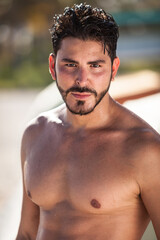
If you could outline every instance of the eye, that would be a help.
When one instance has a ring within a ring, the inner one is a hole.
[[[95,64],[97,63],[89,65],[93,68],[100,68],[102,66],[99,64]]]
[[[77,64],[73,63],[66,63],[65,66],[70,67],[77,67]]]

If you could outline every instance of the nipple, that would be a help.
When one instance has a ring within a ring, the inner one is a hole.
[[[91,203],[91,205],[95,208],[100,208],[101,206],[101,205],[96,199],[92,199],[90,203]]]

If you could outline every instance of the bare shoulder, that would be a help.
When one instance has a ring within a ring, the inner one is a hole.
[[[27,134],[32,133],[34,130],[36,133],[37,129],[39,132],[41,128],[42,130],[47,124],[52,123],[56,125],[62,123],[62,118],[64,107],[64,105],[62,105],[54,109],[44,112],[43,112],[33,119],[28,123],[24,133]]]
[[[157,173],[159,177],[159,182],[160,180],[160,136],[159,134],[152,130],[152,128],[147,128],[143,130],[141,134],[138,134],[137,138],[139,138],[139,143],[138,145],[136,161],[135,160],[136,165],[139,175],[139,177],[145,179],[147,175],[150,179],[151,181],[151,175],[153,178],[157,175],[154,175]]]
[[[115,106],[116,116],[118,115],[117,120],[117,124],[119,124],[122,128],[127,129],[135,129],[142,131],[140,130],[145,129],[149,131],[154,132],[158,134],[146,121],[130,110],[124,106],[116,102]]]
[[[144,177],[143,174],[148,174],[158,170],[160,173],[160,137],[159,133],[155,130],[146,122],[134,113],[123,107],[121,107],[121,124],[126,131],[127,133],[126,141],[126,145],[128,148],[128,152],[134,153],[133,154],[133,159],[135,167],[136,167],[137,173],[140,177]]]
[[[52,132],[59,126],[63,125],[63,113],[65,109],[65,108],[64,104],[54,109],[44,112],[40,114],[29,122],[27,125],[23,135],[22,142],[22,146],[25,147],[29,144],[31,147],[32,145],[32,144],[37,138],[41,138],[44,139],[46,135],[47,131],[49,131],[50,128],[52,128]]]
[[[153,158],[153,154],[157,160],[157,157],[159,162],[160,162],[160,136],[158,132],[154,129],[145,121],[134,113],[126,108],[118,104],[117,108],[118,108],[117,112],[118,112],[117,124],[118,128],[122,130],[125,134],[126,138],[125,143],[128,149],[128,154],[133,152],[134,159],[136,164],[145,164],[147,160],[149,162],[154,159]]]

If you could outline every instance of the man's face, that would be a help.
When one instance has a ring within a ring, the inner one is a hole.
[[[52,75],[56,80],[57,86],[67,107],[69,111],[75,114],[83,115],[91,113],[99,103],[100,103],[107,93],[110,85],[110,82],[115,75],[118,69],[119,64],[115,66],[114,62],[112,67],[110,58],[106,50],[104,55],[104,49],[101,43],[95,41],[89,40],[84,41],[76,38],[69,37],[62,40],[61,47],[57,53],[56,60],[51,55],[50,66],[50,71]]]

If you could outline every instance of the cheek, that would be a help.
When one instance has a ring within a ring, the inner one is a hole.
[[[71,77],[75,75],[77,71],[77,69],[75,68],[67,67],[63,66],[59,66],[57,69],[57,71],[59,74],[59,75],[67,77]]]
[[[109,66],[105,67],[107,66],[100,68],[92,70],[91,74],[92,72],[92,76],[93,75],[99,78],[109,79],[108,78],[110,77],[111,73],[111,67]]]
[[[66,72],[64,68],[62,67],[58,67],[56,71],[57,73],[57,77],[62,78],[64,78],[62,77],[66,75]]]
[[[97,89],[101,89],[106,87],[110,81],[111,77],[111,71],[107,70],[109,71],[104,70],[102,71],[97,72],[93,74],[92,75],[92,81],[94,78],[94,85]]]
[[[63,66],[61,66],[57,68],[57,72],[56,70],[58,80],[65,82],[71,81],[75,79],[76,75],[76,70],[72,68],[66,68]]]
[[[65,89],[66,89],[71,85],[73,84],[73,78],[74,80],[73,74],[72,74],[69,72],[63,67],[58,67],[56,70],[56,75],[58,84],[64,88]]]

